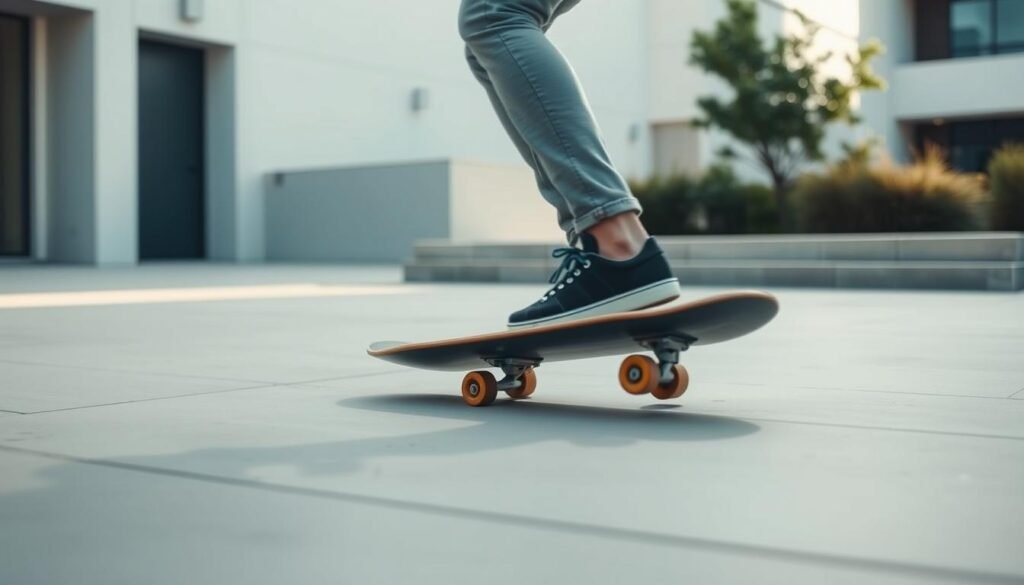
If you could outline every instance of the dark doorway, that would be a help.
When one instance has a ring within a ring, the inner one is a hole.
[[[0,14],[0,256],[26,256],[30,254],[29,111],[29,33],[27,20]]]
[[[149,41],[141,41],[139,52],[139,259],[196,259],[205,257],[204,136],[204,51]]]

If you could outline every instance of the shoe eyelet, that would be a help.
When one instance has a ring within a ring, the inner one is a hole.
[[[584,262],[583,268],[585,269],[589,268],[591,266],[591,262],[588,260]]]
[[[569,277],[571,278],[567,279],[566,284],[572,284],[574,282],[574,278]]]
[[[563,284],[559,284],[557,288],[560,290],[564,289],[565,285]]]
[[[581,271],[579,269],[575,269],[573,273],[575,276],[579,276],[581,275]]]

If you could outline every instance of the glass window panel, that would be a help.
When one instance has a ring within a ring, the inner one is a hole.
[[[962,172],[975,173],[985,172],[988,162],[992,155],[992,149],[986,146],[972,145],[956,145],[951,149],[950,156],[950,166],[955,169]]]
[[[1024,45],[1024,0],[998,0],[997,13],[998,18],[996,36],[996,40],[999,45]]]
[[[951,29],[953,56],[958,57],[963,56],[990,54],[993,43],[992,18],[992,0],[968,0],[954,2],[951,7]]]
[[[952,138],[955,143],[962,144],[990,144],[993,139],[993,135],[994,125],[992,121],[985,120],[985,121],[958,122],[952,124]]]
[[[997,145],[1002,145],[1006,143],[1013,143],[1024,144],[1024,118],[1011,118],[997,121],[995,132],[996,133],[995,140]]]

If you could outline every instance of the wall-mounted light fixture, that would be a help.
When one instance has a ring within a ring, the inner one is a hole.
[[[429,105],[429,92],[427,88],[419,87],[413,89],[410,96],[410,109],[415,113],[426,109]]]
[[[180,8],[180,18],[188,22],[199,22],[203,17],[204,9],[203,0],[180,0],[179,6]]]

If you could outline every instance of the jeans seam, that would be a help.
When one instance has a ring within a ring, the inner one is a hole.
[[[596,220],[595,224],[609,215],[609,211],[621,208],[622,212],[631,211],[636,211],[638,214],[642,212],[642,208],[636,198],[631,196],[627,196],[607,202],[591,209],[578,218],[575,218],[575,226],[579,232],[590,228],[579,229],[582,220]]]
[[[526,80],[538,101],[543,112],[547,123],[557,138],[561,147],[569,160],[571,168],[578,182],[582,188],[583,195],[588,196],[592,201],[593,197],[584,180],[577,165],[577,162],[564,138],[553,121],[549,111],[540,92],[537,88],[533,80],[516,57],[506,41],[504,33],[498,32],[496,35],[501,42],[506,51]]]

